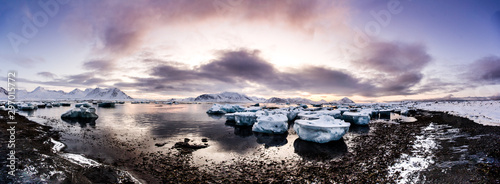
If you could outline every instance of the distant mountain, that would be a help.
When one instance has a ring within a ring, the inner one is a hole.
[[[95,88],[95,89],[89,92],[84,98],[85,99],[108,99],[112,100],[121,99],[123,100],[128,99],[132,99],[132,98],[117,88],[111,88],[107,89]]]
[[[345,97],[343,98],[342,99],[337,101],[337,103],[341,104],[354,103],[356,103],[350,99],[346,97]]]
[[[255,97],[249,97],[246,95],[233,92],[222,92],[224,93],[214,94],[203,94],[193,99],[195,100],[192,101],[203,102],[261,102],[262,99]]]
[[[2,87],[0,87],[0,99],[7,99],[8,95],[8,91],[6,90]]]
[[[101,89],[103,88],[94,88],[96,89],[89,88],[83,91],[79,89],[75,89],[68,93],[61,90],[48,90],[42,87],[37,87],[36,89],[30,92],[23,90],[17,90],[16,93],[17,99],[22,100],[74,100],[78,99],[85,100],[127,100],[132,98],[117,88]],[[2,98],[1,91],[3,88],[0,91],[0,98]]]
[[[46,90],[45,88],[41,87],[37,87],[36,89],[31,92],[28,92],[28,93],[24,95],[19,95],[18,93],[18,98],[21,99],[56,99],[67,96],[66,95],[66,93],[64,91],[60,90],[59,91],[53,90]]]
[[[283,98],[273,97],[265,101],[265,103],[288,103],[295,104],[300,103],[309,104],[314,102],[308,99],[302,98]]]
[[[89,88],[85,89],[85,91],[80,90],[80,89],[77,88],[73,90],[66,95],[73,98],[83,98],[94,89]]]

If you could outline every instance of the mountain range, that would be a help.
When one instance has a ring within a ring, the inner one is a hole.
[[[76,89],[69,92],[65,92],[61,90],[48,90],[42,87],[38,87],[29,93],[27,90],[16,90],[16,100],[130,100],[133,99],[118,88],[88,88],[84,90]],[[178,101],[203,102],[235,102],[262,103],[260,102],[269,103],[302,103],[306,104],[315,103],[329,103],[323,100],[316,102],[309,99],[301,98],[285,98],[273,97],[268,99],[257,97],[251,97],[244,94],[233,92],[224,92],[216,94],[203,94],[194,98],[189,98],[181,99]],[[0,99],[4,100],[7,99],[8,93],[4,88],[0,87]],[[334,101],[330,103],[354,103],[353,101],[346,97],[338,101]]]
[[[42,87],[38,87],[29,93],[27,90],[16,90],[16,99],[19,100],[78,100],[76,99],[85,100],[128,100],[133,99],[118,88],[90,88],[83,90],[75,89],[68,93],[61,90],[48,90]],[[7,99],[7,94],[4,88],[0,87],[0,99]]]
[[[234,92],[222,92],[224,93],[212,94],[203,94],[193,99],[191,98],[187,98],[191,101],[202,102],[264,102],[265,100],[264,98],[252,97],[247,96],[247,95]]]

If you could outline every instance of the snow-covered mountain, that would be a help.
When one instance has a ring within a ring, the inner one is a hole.
[[[273,97],[265,101],[265,103],[289,103],[293,104],[298,103],[302,103],[309,104],[314,102],[308,99],[302,98],[283,98]]]
[[[263,100],[262,99],[255,97],[249,97],[246,95],[233,92],[222,92],[224,93],[214,94],[203,94],[195,98],[194,101],[201,102],[260,102]]]
[[[8,95],[8,91],[6,90],[2,87],[0,87],[0,99],[7,99]]]
[[[111,99],[115,100],[116,99],[132,99],[132,98],[117,88],[110,88],[106,89],[96,88],[94,89],[85,95],[84,99]]]
[[[127,100],[132,98],[117,88],[111,88],[107,89],[99,88],[94,88],[96,89],[89,88],[83,91],[79,89],[75,89],[68,93],[61,90],[48,90],[42,87],[38,87],[34,90],[30,92],[23,90],[17,90],[16,95],[18,100],[74,100],[78,99],[83,100]],[[0,92],[0,99],[2,99],[2,94],[1,90],[6,90],[1,87]]]
[[[17,94],[19,99],[29,99],[27,100],[36,99],[58,99],[66,96],[66,93],[64,91],[60,90],[59,91],[53,90],[46,90],[45,88],[41,87],[37,87],[36,89],[24,95]]]
[[[93,90],[95,89],[89,88],[88,88],[83,91],[77,88],[73,90],[66,95],[73,98],[83,98]]]
[[[336,103],[343,104],[352,103],[356,103],[350,99],[346,97],[345,97],[340,100],[336,101]]]

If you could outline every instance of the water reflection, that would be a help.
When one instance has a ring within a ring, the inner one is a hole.
[[[213,119],[218,120],[222,118],[223,116],[224,118],[224,114],[206,114]]]
[[[234,129],[234,135],[236,135],[243,138],[248,137],[253,135],[252,126],[239,126],[234,124],[233,122],[228,121],[224,124],[227,126],[233,127]]]
[[[63,121],[67,123],[72,125],[79,124],[81,128],[85,128],[88,125],[93,128],[96,128],[96,122],[97,118],[90,118],[92,119],[86,118],[62,118]]]
[[[298,138],[294,142],[294,146],[295,152],[300,156],[305,159],[312,160],[326,160],[335,158],[341,156],[347,152],[347,146],[343,139],[337,141],[333,141],[326,143],[318,143],[305,141]]]
[[[351,126],[349,128],[349,132],[359,134],[365,134],[369,133],[370,129],[371,128],[367,125],[359,125],[351,124]]]
[[[30,117],[34,116],[35,112],[35,110],[21,110],[18,112],[22,112],[28,114],[26,115]]]
[[[254,134],[257,139],[257,143],[262,144],[267,148],[272,147],[279,147],[284,145],[288,143],[287,138],[288,134],[271,134],[254,132]]]

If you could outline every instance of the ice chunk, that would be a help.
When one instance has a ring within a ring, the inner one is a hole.
[[[322,115],[328,115],[333,117],[337,119],[341,119],[342,115],[341,116],[341,111],[339,110],[323,110],[319,111],[316,111],[317,114]]]
[[[341,139],[344,134],[349,130],[350,124],[338,119],[334,119],[333,117],[329,116],[322,115],[316,120],[296,120],[293,128],[296,132],[300,139],[308,141],[320,143],[324,143],[332,141]]]
[[[257,121],[257,117],[255,112],[236,112],[238,113],[234,113],[234,114],[236,125],[245,126],[251,126]]]
[[[213,106],[205,113],[212,114],[224,114],[227,112],[223,110],[222,111],[222,106],[218,104],[213,104]]]
[[[297,114],[299,115],[297,115],[299,119],[310,120],[319,119],[319,114],[315,113],[317,112],[311,111],[302,111]]]
[[[250,108],[245,108],[245,110],[243,111],[248,112],[256,112],[262,109],[261,107],[248,107]]]
[[[265,115],[258,117],[257,121],[253,126],[251,130],[255,132],[268,133],[282,134],[286,132],[287,132],[288,126],[287,119],[286,115],[280,114],[277,114],[273,115]]]
[[[221,109],[227,113],[243,112],[244,110],[244,108],[238,105],[236,105],[226,104],[222,106]]]
[[[226,120],[227,121],[234,122],[235,120],[235,113],[227,113],[229,114],[225,114]]]
[[[96,109],[92,107],[88,108],[82,107],[78,108],[76,108],[72,109],[61,115],[61,118],[74,118],[93,119],[97,119],[98,117],[98,116],[95,112]]]
[[[344,112],[342,116],[345,121],[351,122],[358,125],[366,125],[369,123],[370,119],[370,117],[368,113],[366,112]]]
[[[244,108],[238,105],[234,105],[228,104],[223,105],[217,104],[213,104],[213,106],[205,113],[212,114],[220,114],[231,113],[240,112],[244,111]]]

